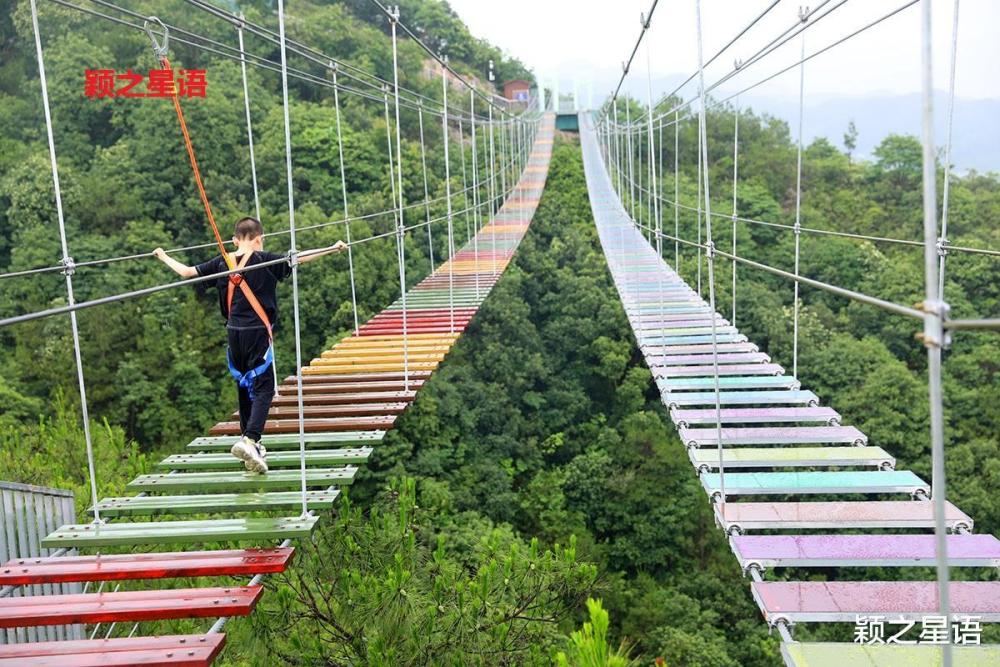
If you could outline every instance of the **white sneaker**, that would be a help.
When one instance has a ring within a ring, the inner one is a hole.
[[[231,454],[244,462],[246,469],[251,472],[262,473],[268,472],[268,467],[264,458],[265,450],[253,440],[244,436],[239,439],[231,448]]]

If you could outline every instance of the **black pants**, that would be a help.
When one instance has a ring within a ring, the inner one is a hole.
[[[251,401],[248,389],[238,387],[240,424],[242,434],[256,441],[260,440],[274,396],[275,377],[273,363],[265,373],[255,378],[253,386],[254,397]],[[270,343],[266,328],[260,327],[244,329],[227,329],[230,356],[233,364],[238,371],[244,373],[262,364]]]

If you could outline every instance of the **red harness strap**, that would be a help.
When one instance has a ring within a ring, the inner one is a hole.
[[[232,303],[236,287],[239,286],[244,296],[252,308],[265,325],[270,339],[273,341],[272,326],[266,312],[250,288],[243,279],[242,274],[233,274],[229,276],[227,296],[227,317],[231,317],[232,307]],[[249,259],[253,253],[249,252],[241,257],[238,264],[233,268],[244,269]]]

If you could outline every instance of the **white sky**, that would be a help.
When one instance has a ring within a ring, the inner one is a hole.
[[[519,58],[544,79],[559,75],[561,92],[569,92],[576,76],[584,103],[587,89],[592,85],[594,104],[599,104],[620,74],[621,63],[629,54],[640,29],[640,12],[649,9],[649,0],[448,0],[472,31]],[[897,94],[919,92],[920,2],[848,42],[810,61],[806,67],[806,90],[809,97]],[[694,4],[693,0],[660,0],[648,35],[633,64],[629,87],[633,94],[646,98],[646,40],[649,44],[654,95],[676,85],[696,69],[697,61]],[[957,96],[967,99],[1000,99],[1000,77],[996,75],[1000,53],[1000,0],[962,0],[960,12]],[[772,0],[701,0],[705,59],[715,53],[770,4]],[[900,6],[904,0],[854,0],[843,5],[805,32],[807,55]],[[732,70],[735,58],[745,59],[796,22],[799,2],[783,0],[731,49],[722,55],[706,72],[707,83]],[[953,0],[933,0],[935,89],[947,89],[953,9]],[[798,37],[720,89],[730,94],[797,60],[801,43]],[[797,99],[798,71],[794,70],[755,90],[753,94]],[[818,14],[838,5],[840,0],[831,0]],[[694,93],[693,87],[685,89],[686,97]],[[823,0],[811,0],[811,5],[817,7]]]

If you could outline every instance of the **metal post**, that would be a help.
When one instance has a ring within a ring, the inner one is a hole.
[[[475,111],[475,94],[474,90],[470,89],[470,119],[471,129],[473,192],[473,196],[474,218],[476,222],[476,232],[473,237],[475,264],[475,291],[477,299],[480,297],[479,274],[479,255],[478,246],[479,226],[478,222],[479,208],[479,190],[478,175],[476,130]]]
[[[68,305],[73,306],[75,302],[72,277],[75,265],[69,253],[54,138],[41,39],[39,26],[36,0],[30,0],[31,18],[37,58],[52,176],[62,255],[63,272],[65,276]],[[98,507],[97,484],[85,381],[83,371],[78,321],[75,311],[70,311],[70,320],[81,408],[93,513],[95,523],[100,523],[101,519]]]
[[[397,33],[397,26],[400,14],[398,5],[390,11],[391,19],[391,33],[393,56],[393,81],[395,102],[396,162],[397,193],[398,197],[397,244],[397,250],[399,257],[399,273],[401,293],[403,345],[404,379],[404,391],[410,391],[409,374],[408,341],[408,328],[407,317],[405,267],[405,228],[404,213],[405,209],[402,176],[400,108]]]
[[[738,149],[739,133],[739,100],[737,96],[734,106],[734,141],[733,164],[733,185],[732,216],[731,220],[732,226],[731,251],[733,258],[731,262],[732,278],[732,290],[731,294],[732,306],[731,325],[735,327],[737,310],[736,301],[737,279],[737,262],[735,258],[737,254],[737,242],[738,182],[738,163],[739,153]]]
[[[492,273],[496,276],[496,226],[494,218],[497,210],[496,165],[496,160],[494,138],[494,129],[493,108],[493,104],[488,104],[489,137],[489,150],[488,154],[489,162],[489,186],[490,197],[489,218],[487,222],[491,228],[491,238],[492,248],[491,263]]]
[[[359,335],[359,321],[357,305],[356,289],[351,230],[346,183],[346,178],[339,98],[339,90],[337,78],[337,71],[338,67],[336,63],[331,62],[330,65],[333,77],[333,83],[335,107],[339,165],[344,218],[346,237],[351,297],[354,326],[354,334]]]
[[[239,14],[237,28],[241,68],[245,114],[248,138],[249,155],[250,160],[256,216],[259,221],[261,216],[258,185],[255,162],[255,158],[250,107],[243,31],[245,23],[244,13]]]
[[[698,248],[702,247],[702,231],[703,211],[702,207],[703,175],[708,170],[703,166],[708,157],[703,160],[701,145],[701,140],[699,136],[697,151],[698,156],[697,167],[697,195],[696,218],[697,228],[696,232]],[[699,249],[697,253],[696,284],[699,296],[703,296],[702,283],[702,254]],[[699,132],[701,131],[699,119]]]
[[[679,275],[680,271],[680,243],[678,239],[680,238],[679,229],[679,112],[675,111],[674,125],[675,129],[674,156],[674,177],[675,182],[674,203],[674,230],[675,262],[674,269]]]
[[[649,44],[646,40],[647,72],[648,112],[649,154],[650,183],[651,185],[650,198],[652,202],[653,223],[653,227],[659,219],[659,213],[657,197],[658,192],[656,178],[655,141],[653,131],[653,102],[651,82],[651,64]],[[662,240],[657,226],[656,239],[656,247],[658,258],[662,253]],[[645,21],[645,29],[649,29],[649,21]]]
[[[434,271],[434,256],[431,226],[431,218],[429,202],[429,193],[427,171],[425,145],[424,139],[423,106],[422,101],[418,100],[418,119],[421,159],[423,179],[425,218],[427,229],[428,246],[429,250],[430,269],[433,274]]]
[[[800,302],[800,287],[798,279],[800,272],[801,213],[802,179],[802,171],[804,98],[805,37],[803,33],[801,37],[800,74],[799,113],[798,124],[797,157],[796,192],[796,206],[795,221],[793,229],[794,235],[794,274],[796,278],[794,282],[793,328],[793,377],[797,377],[798,357],[798,341]],[[809,14],[807,8],[799,8],[799,19],[804,25],[808,20]]]
[[[948,121],[944,160],[941,233],[938,242],[939,265],[938,286],[938,293],[940,298],[944,299],[945,262],[947,237],[947,229],[949,216],[952,138],[955,98],[955,88],[959,18],[959,0],[954,1],[950,71]]]
[[[454,263],[455,253],[454,244],[450,174],[449,138],[448,115],[448,92],[447,69],[448,56],[443,56],[442,77],[443,110],[442,119],[442,126],[445,170],[445,181],[447,208],[447,232],[449,257],[448,261],[450,332],[455,332],[454,283]]]
[[[302,377],[301,338],[298,275],[294,197],[294,184],[293,180],[288,93],[284,9],[284,0],[278,0],[279,33],[285,149],[286,175],[289,216],[290,249],[289,254],[292,272],[294,334],[296,357],[296,368],[298,420],[302,515],[308,515],[308,503],[306,478],[303,384]]]
[[[634,156],[632,144],[632,137],[630,113],[630,105],[627,100],[625,104],[626,116],[626,137],[628,157],[628,169],[627,176],[629,183],[629,194],[630,192],[629,212],[634,221],[635,215],[635,195],[634,184],[633,161]]]
[[[464,146],[464,135],[461,115],[458,118],[458,124],[460,143],[460,150],[461,164],[463,183],[463,203],[465,214],[467,237],[466,244],[472,240],[470,216],[469,193]]]
[[[943,666],[950,667],[952,663],[951,637],[950,578],[945,520],[946,494],[941,355],[944,338],[942,323],[949,309],[938,292],[938,270],[936,207],[936,161],[933,131],[933,68],[931,38],[931,0],[922,0],[922,40],[921,57],[922,79],[923,198],[924,246],[926,298],[922,308],[924,315],[923,341],[928,353],[928,366],[932,468],[932,497],[935,521],[936,555],[939,612],[947,618],[949,641],[942,646]]]
[[[724,452],[721,422],[721,404],[719,371],[716,307],[715,302],[714,261],[715,254],[712,234],[707,143],[706,104],[704,77],[701,13],[700,0],[695,0],[696,11],[699,79],[699,153],[702,158],[703,166],[702,171],[705,213],[706,253],[709,287],[714,384],[719,477],[720,481],[720,508],[724,517],[726,503]]]

